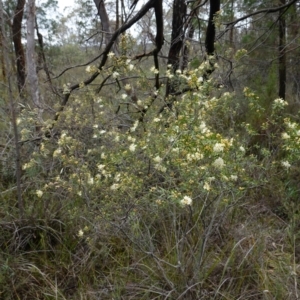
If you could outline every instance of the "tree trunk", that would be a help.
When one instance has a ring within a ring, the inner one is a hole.
[[[206,81],[215,69],[213,61],[212,63],[209,57],[214,55],[215,53],[215,44],[214,46],[216,32],[215,23],[214,19],[217,13],[220,9],[220,0],[210,0],[210,8],[209,19],[206,34],[205,42],[206,54],[207,54],[210,66],[205,72],[205,74],[203,74],[203,77]]]
[[[39,55],[41,58],[41,62],[43,66],[43,68],[46,74],[48,82],[52,85],[50,73],[48,67],[46,60],[45,51],[44,53],[44,48],[43,35],[40,33],[37,21],[37,18],[35,17],[36,32],[38,37],[39,51]]]
[[[101,22],[102,26],[102,30],[104,31],[104,37],[106,47],[108,45],[110,41],[112,36],[109,19],[104,2],[104,0],[94,0],[95,5],[96,5]],[[115,47],[113,47],[115,53]]]
[[[0,30],[0,57],[1,55],[0,59],[1,67],[2,76],[1,80],[4,82],[6,82],[6,77],[4,61],[4,44],[3,39],[4,41],[4,34],[6,33],[2,32],[2,27]],[[1,20],[0,20],[1,23],[3,21]]]
[[[208,56],[214,55],[215,49],[214,45],[215,39],[215,34],[216,32],[214,20],[216,14],[220,9],[220,0],[210,0],[210,6],[209,19],[206,33],[206,37],[205,42],[206,52]]]
[[[41,122],[42,111],[42,107],[40,99],[39,88],[39,84],[37,75],[37,71],[35,58],[36,54],[35,51],[35,37],[34,32],[35,34],[35,0],[28,0],[27,7],[27,47],[26,51],[27,57],[28,77],[28,81],[30,86],[31,97],[35,107],[38,109],[38,118]]]
[[[18,0],[17,5],[15,9],[13,20],[12,28],[13,36],[14,50],[15,50],[17,69],[17,78],[19,93],[21,97],[22,97],[24,90],[25,80],[26,76],[25,69],[25,56],[24,49],[22,43],[22,36],[21,32],[22,28],[22,24],[23,16],[24,12],[25,0]]]
[[[173,5],[172,31],[171,38],[171,45],[169,50],[168,59],[168,65],[172,65],[172,69],[173,73],[178,69],[180,60],[179,54],[183,47],[184,33],[183,28],[184,22],[186,15],[186,4],[184,0],[174,0]],[[174,85],[168,80],[166,88],[166,98],[170,94],[174,92]]]
[[[284,10],[279,12],[280,13],[279,22],[279,74],[279,92],[278,94],[280,98],[285,99],[286,89],[286,49],[285,51],[286,43],[286,25],[284,13]],[[286,0],[280,0],[280,5],[284,5],[286,4]]]
[[[8,44],[5,31],[4,19],[3,10],[3,5],[2,0],[0,0],[0,30],[2,33],[2,39],[3,63],[4,61],[3,67],[7,76],[7,86],[9,98],[11,118],[11,122],[13,127],[15,150],[16,160],[15,158],[16,170],[16,183],[17,187],[18,207],[19,211],[20,219],[24,218],[24,204],[22,196],[21,181],[21,170],[20,149],[19,138],[18,134],[17,121],[17,117],[14,98],[12,90],[11,80],[12,72],[10,72],[9,60],[8,53]]]

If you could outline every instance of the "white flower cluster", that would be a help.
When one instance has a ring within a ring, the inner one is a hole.
[[[274,109],[278,108],[281,109],[288,105],[287,101],[284,100],[280,98],[276,98],[278,99],[275,99],[272,106],[273,106],[273,110]]]
[[[184,196],[184,197],[181,201],[180,199],[180,204],[183,206],[191,206],[192,204],[192,199],[188,196]]]
[[[37,190],[36,193],[36,194],[40,199],[43,195],[43,191],[41,190]]]
[[[220,157],[218,158],[214,161],[212,165],[217,168],[220,169],[222,169],[225,165],[225,164],[224,160]]]
[[[85,68],[86,73],[93,73],[98,72],[98,70],[96,66],[92,65],[93,66],[90,65],[88,66],[87,66],[86,70]]]
[[[291,164],[287,161],[282,161],[281,164],[284,168],[289,169],[291,166]]]
[[[137,145],[133,143],[129,146],[129,150],[132,152],[135,152]]]
[[[133,125],[130,129],[130,132],[134,132],[138,126],[139,122],[139,120],[138,120],[136,121],[135,121]]]
[[[154,162],[159,163],[161,163],[163,159],[158,155],[154,158],[153,157]]]
[[[217,152],[223,152],[224,150],[225,145],[222,143],[216,143],[213,148],[213,152],[219,153]]]
[[[190,154],[187,154],[187,160],[190,161],[197,161],[202,159],[203,158],[203,154],[199,153],[200,152],[196,152],[192,154],[188,153]]]
[[[158,69],[157,70],[154,66],[150,68],[150,71],[154,73],[155,74],[159,74],[159,70]]]

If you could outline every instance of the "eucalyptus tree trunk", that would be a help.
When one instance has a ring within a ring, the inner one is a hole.
[[[35,0],[28,0],[27,7],[27,46],[26,50],[27,62],[27,71],[28,81],[30,88],[30,92],[33,103],[35,107],[38,111],[38,120],[41,121],[43,109],[42,110],[42,105],[40,97],[39,88],[39,83],[37,73],[36,63],[35,56],[36,58],[35,45]]]
[[[98,14],[100,18],[102,26],[102,29],[104,33],[104,36],[105,44],[108,45],[111,39],[112,35],[112,31],[111,31],[109,19],[104,2],[104,0],[94,0],[94,2],[97,8]],[[115,53],[115,48],[117,47],[113,47]]]
[[[215,53],[215,45],[214,47],[216,31],[215,23],[214,18],[215,20],[216,15],[220,10],[220,0],[210,0],[210,8],[208,24],[206,32],[205,46],[206,50],[208,56],[216,54]]]
[[[21,170],[20,149],[19,138],[18,134],[17,121],[16,105],[13,93],[12,86],[12,78],[11,80],[12,75],[9,57],[8,43],[7,41],[5,27],[5,23],[3,11],[3,5],[2,0],[0,0],[0,29],[2,37],[3,64],[3,69],[5,70],[7,85],[5,84],[6,88],[7,86],[10,107],[10,111],[11,121],[13,128],[15,149],[15,153],[16,179],[17,193],[19,214],[21,219],[24,217],[24,204],[22,196],[21,181]]]
[[[215,55],[215,40],[216,32],[215,19],[217,15],[217,14],[220,10],[220,0],[210,0],[210,8],[208,24],[206,32],[205,44],[206,52],[210,66],[206,71],[203,77],[206,81],[208,79],[211,74],[215,70],[214,63],[215,62],[210,61],[209,57]]]
[[[285,16],[284,14],[285,10],[281,10],[283,11],[279,11],[280,16],[279,17],[279,49],[278,47],[279,53],[279,90],[278,94],[280,98],[285,99],[286,89],[286,37],[286,27]],[[286,4],[286,0],[280,0],[280,5],[284,5]]]
[[[181,51],[183,47],[184,33],[183,27],[186,16],[186,12],[187,8],[184,0],[174,0],[173,5],[172,31],[171,38],[171,45],[169,50],[168,59],[168,65],[172,65],[172,69],[173,73],[178,69],[180,61],[180,57],[179,56]],[[166,88],[166,97],[175,91],[174,85],[168,80]]]
[[[19,92],[19,93],[22,99],[23,96],[24,88],[26,75],[25,66],[25,55],[23,46],[22,41],[22,24],[24,12],[25,2],[27,1],[23,0],[18,0],[17,3],[14,13],[12,26],[13,40],[15,54],[16,58],[17,70],[17,80]]]

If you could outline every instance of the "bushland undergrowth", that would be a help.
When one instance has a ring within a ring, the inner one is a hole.
[[[290,116],[287,112],[287,103],[281,99],[276,99],[263,108],[258,94],[246,87],[243,94],[228,93],[216,86],[213,79],[204,81],[201,75],[206,67],[205,63],[194,70],[172,74],[167,70],[166,75],[180,89],[187,84],[193,91],[178,97],[171,107],[158,114],[164,96],[164,87],[145,95],[140,91],[149,89],[146,78],[142,76],[134,87],[130,82],[120,87],[120,93],[96,94],[91,88],[82,86],[61,115],[55,126],[48,119],[41,125],[44,132],[53,127],[53,135],[33,143],[36,132],[36,112],[27,107],[23,108],[17,121],[22,141],[30,141],[22,143],[22,186],[25,214],[24,219],[19,219],[13,180],[14,175],[13,152],[9,146],[2,150],[1,169],[2,174],[0,246],[0,282],[2,299],[299,299],[298,277],[300,260],[299,235],[299,157],[300,132],[299,115]],[[135,68],[129,61],[119,61],[111,54],[111,62],[119,65],[112,77],[116,79]],[[130,96],[133,89],[137,89],[137,102],[132,102]],[[89,66],[87,73],[96,67]],[[152,68],[154,74],[159,71]]]

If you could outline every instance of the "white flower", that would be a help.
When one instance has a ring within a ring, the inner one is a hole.
[[[138,126],[139,122],[139,120],[135,121],[135,122],[131,128],[130,127],[130,132],[134,132]]]
[[[100,171],[104,169],[105,167],[105,165],[104,164],[101,164],[97,165],[98,170]]]
[[[202,83],[203,82],[203,78],[204,77],[200,76],[197,81],[199,82],[197,83]]]
[[[160,156],[156,156],[153,160],[155,161],[153,162],[160,163],[162,162],[162,158]]]
[[[224,160],[220,157],[218,158],[214,161],[212,165],[217,168],[222,169],[225,165]]]
[[[127,94],[122,94],[121,98],[124,100],[127,98]]]
[[[201,132],[202,133],[206,133],[207,132],[207,128],[205,122],[202,121],[199,127],[199,128]]]
[[[70,93],[70,89],[68,85],[64,84],[63,87],[63,94],[69,94]]]
[[[131,89],[131,85],[130,84],[126,84],[124,88],[126,91],[130,91]]]
[[[292,123],[288,122],[287,125],[290,129],[295,129],[297,125],[296,123]]]
[[[129,64],[128,67],[131,72],[134,68],[134,65],[133,64]]]
[[[128,141],[130,141],[134,143],[136,140],[137,139],[131,136],[128,136],[127,140],[128,138]]]
[[[282,132],[282,139],[289,139],[290,138],[290,134],[289,136],[285,131],[283,134]]]
[[[91,66],[90,65],[88,66],[87,67],[85,71],[88,73],[92,72],[91,71]]]
[[[129,147],[129,149],[131,152],[135,152],[135,150],[137,146],[136,144],[132,143]]]
[[[94,183],[94,178],[92,177],[90,177],[87,182],[89,185],[93,185]]]
[[[53,153],[53,157],[56,157],[60,155],[62,151],[62,150],[63,149],[60,148],[56,149]]]
[[[166,167],[161,165],[162,164],[157,164],[153,166],[155,167],[154,168],[157,170],[163,172],[161,173],[165,173],[167,170],[167,168]]]
[[[117,173],[114,178],[115,181],[118,182],[120,181],[121,175],[120,173]]]
[[[172,78],[175,76],[170,72],[172,71],[168,70],[166,72],[166,76],[171,79]]]
[[[240,146],[239,149],[241,152],[245,152],[245,148],[242,146]]]
[[[292,166],[291,165],[288,161],[283,161],[282,160],[281,165],[287,169],[288,169]]]
[[[112,75],[112,76],[115,80],[120,74],[117,72],[113,72]]]
[[[237,181],[238,177],[237,175],[231,175],[230,178],[232,181]]]
[[[158,123],[156,122],[160,122],[160,119],[159,118],[155,118],[154,117],[153,122]]]
[[[39,190],[38,191],[37,189],[36,194],[40,199],[43,195],[43,191]]]
[[[79,229],[81,230],[79,230],[77,235],[79,236],[77,237],[82,237],[84,234],[83,230]]]
[[[285,106],[289,104],[281,98],[276,99],[274,100],[274,104],[278,105],[279,106]]]
[[[114,184],[109,188],[112,190],[117,190],[119,188],[119,184],[116,183]]]
[[[27,170],[25,169],[29,168],[29,165],[30,164],[26,163],[22,166],[22,170]]]
[[[197,160],[199,160],[203,158],[203,154],[202,154],[198,152],[197,151],[194,155],[194,159]]]
[[[180,201],[181,205],[186,206],[188,205],[189,206],[193,205],[192,204],[192,199],[190,197],[186,196],[184,196],[184,198]]]
[[[211,188],[208,182],[205,182],[203,186],[203,190],[204,189],[208,191],[212,190],[211,189]]]
[[[213,148],[213,151],[217,153],[218,152],[223,152],[225,145],[222,143],[216,143]]]
[[[154,66],[152,67],[151,67],[150,71],[154,73],[154,74],[158,74],[159,72],[158,68],[157,70]]]
[[[112,52],[109,52],[107,56],[110,58],[114,57],[116,55]]]
[[[199,160],[203,158],[203,155],[198,152],[197,152],[193,154],[188,153],[187,156],[187,160],[190,161],[195,161]]]

